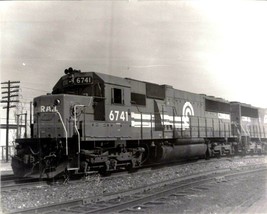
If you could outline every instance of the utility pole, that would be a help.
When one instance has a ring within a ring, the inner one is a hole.
[[[16,97],[18,97],[19,87],[19,85],[13,85],[21,82],[19,81],[10,81],[6,82],[2,82],[1,85],[4,85],[0,88],[3,90],[2,94],[7,94],[7,96],[2,97],[1,103],[6,103],[7,105],[3,107],[3,109],[7,109],[6,120],[6,162],[8,162],[8,155],[9,137],[9,114],[10,108],[12,108],[16,107],[16,105],[12,105],[13,103],[17,103],[20,101],[18,100],[11,100],[11,98]]]

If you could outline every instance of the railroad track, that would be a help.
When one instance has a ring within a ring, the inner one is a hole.
[[[156,206],[163,203],[171,197],[182,197],[189,193],[187,191],[194,191],[207,188],[205,185],[214,181],[221,182],[248,174],[255,173],[263,171],[267,171],[267,167],[264,163],[263,165],[257,165],[257,169],[251,169],[252,165],[249,168],[245,167],[233,170],[234,169],[220,169],[193,175],[173,179],[150,185],[149,186],[132,189],[125,191],[112,194],[105,194],[97,196],[69,201],[30,209],[14,211],[12,213],[51,213],[113,213],[111,212],[120,213],[129,213],[144,210],[152,206]]]
[[[1,175],[1,182],[4,181],[13,180],[17,178],[17,177],[13,175],[15,174],[7,174],[5,175]]]
[[[20,191],[21,188],[27,188],[36,187],[38,183],[38,187],[46,185],[48,185],[48,181],[46,179],[30,178],[24,177],[26,178],[21,178],[17,177],[12,174],[7,174],[9,175],[1,175],[1,193],[5,192],[6,191]]]
[[[30,189],[31,188],[45,186],[50,185],[44,180],[34,179],[30,178],[30,179],[14,180],[10,180],[4,181],[1,182],[1,195],[3,192],[14,191],[19,191],[23,188],[26,189],[26,188]]]
[[[158,184],[147,188],[145,188],[140,191],[123,197],[119,196],[115,198],[103,200],[95,203],[90,202],[89,204],[90,210],[85,213],[109,213],[113,212],[128,213],[139,211],[143,211],[152,206],[163,204],[171,197],[181,197],[186,196],[190,193],[203,189],[208,188],[205,185],[216,180],[216,182],[224,182],[228,179],[241,176],[247,174],[254,173],[260,171],[267,171],[267,167],[263,166],[261,169],[257,169],[232,172],[230,169],[226,169],[218,170],[212,172],[189,176],[184,178],[176,179]],[[75,212],[78,207],[72,207],[68,209]],[[86,201],[83,202],[86,204]]]

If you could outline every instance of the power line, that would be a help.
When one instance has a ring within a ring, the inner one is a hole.
[[[35,88],[27,87],[20,87],[23,88],[33,90],[40,91],[48,93],[50,92],[48,91]]]

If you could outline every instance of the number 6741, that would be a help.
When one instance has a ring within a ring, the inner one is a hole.
[[[128,111],[121,111],[115,110],[111,110],[109,114],[109,120],[112,121],[128,121]]]

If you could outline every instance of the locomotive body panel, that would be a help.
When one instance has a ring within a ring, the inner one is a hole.
[[[230,103],[227,101],[220,98],[216,98],[208,96],[204,96],[205,113],[204,118],[205,118],[207,125],[208,132],[208,136],[206,137],[213,138],[221,138],[232,137],[231,129],[230,112]]]
[[[133,105],[136,103],[132,101],[132,106],[136,106],[138,108],[138,112],[133,114],[143,115],[145,119],[142,118],[142,126],[139,124],[142,130],[142,135],[136,136],[142,139],[147,137],[153,139],[165,139],[191,137],[197,138],[231,137],[230,109],[227,110],[218,108],[211,111],[210,109],[206,109],[206,96],[202,95],[175,89],[171,86],[165,85],[159,85],[132,80],[130,80],[130,84],[132,84],[131,90],[139,93],[146,94],[146,98],[145,105]],[[208,97],[209,99],[221,104],[225,108],[223,105],[230,105],[228,102],[221,99]],[[151,88],[153,88],[160,91],[160,95],[153,94]],[[150,92],[144,91],[145,92],[140,91],[140,88],[145,89],[150,88]],[[144,87],[147,83],[150,87]],[[135,87],[138,86],[139,90]],[[164,95],[162,92],[164,89]],[[135,131],[136,134],[139,131]],[[134,127],[136,126],[134,122]]]

